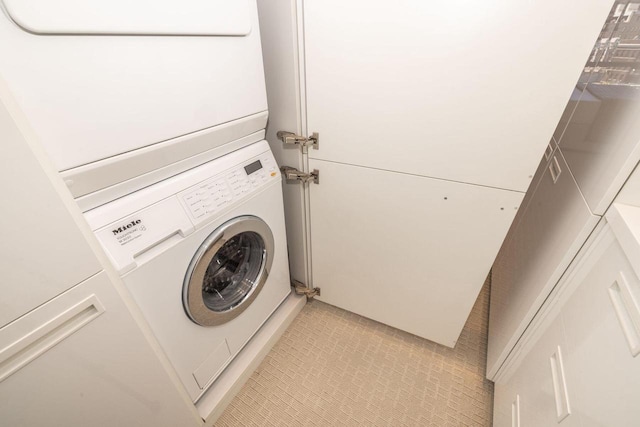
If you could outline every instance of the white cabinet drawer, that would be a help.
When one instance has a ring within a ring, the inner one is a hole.
[[[112,285],[106,273],[102,272],[1,329],[0,338],[0,424],[8,426],[147,426],[194,426],[200,423],[181,395]]]
[[[599,220],[598,216],[592,214],[584,200],[569,170],[560,150],[556,150],[546,167],[543,175],[519,223],[506,240],[493,266],[487,374],[489,378],[493,377],[529,323]]]
[[[640,282],[619,244],[608,228],[605,237],[597,244],[606,246],[597,251],[598,256],[584,263],[584,270],[575,275],[579,285],[562,309],[568,344],[567,360],[569,380],[577,392],[576,411],[582,420],[583,427],[602,426],[629,427],[638,425],[640,418],[640,353],[640,313],[638,305],[640,298]]]

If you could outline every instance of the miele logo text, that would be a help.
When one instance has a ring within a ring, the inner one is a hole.
[[[134,220],[129,223],[121,226],[116,229],[112,230],[113,235],[117,235],[133,227],[134,227],[142,222],[142,220]]]

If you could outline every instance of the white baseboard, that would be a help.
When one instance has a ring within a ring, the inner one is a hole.
[[[284,332],[302,309],[306,303],[306,297],[291,293],[258,332],[247,344],[244,348],[212,385],[205,395],[196,403],[196,407],[206,426],[211,426],[217,419],[246,382]]]

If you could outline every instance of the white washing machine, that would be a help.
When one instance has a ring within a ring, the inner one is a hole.
[[[85,213],[86,218],[139,306],[194,402],[200,398],[211,384],[291,292],[288,266],[280,171],[266,141],[261,141]]]

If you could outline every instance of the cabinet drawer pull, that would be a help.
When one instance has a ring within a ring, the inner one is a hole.
[[[557,418],[558,423],[559,423],[571,414],[563,364],[561,350],[560,346],[558,346],[556,351],[550,358],[552,376],[555,399]]]
[[[0,350],[0,382],[1,382],[44,353],[102,314],[106,310],[95,295],[91,296],[55,316],[41,325],[25,334],[21,337]],[[16,326],[18,328],[20,320]]]
[[[640,308],[636,299],[633,294],[630,286],[624,274],[620,272],[617,279],[609,288],[609,294],[615,311],[632,354],[635,358],[640,352]]]
[[[516,395],[516,399],[512,402],[512,427],[520,427],[520,399],[519,395]]]
[[[549,166],[549,171],[554,184],[557,182],[562,172],[562,170],[560,167],[558,160],[556,156],[554,156],[552,161]]]

